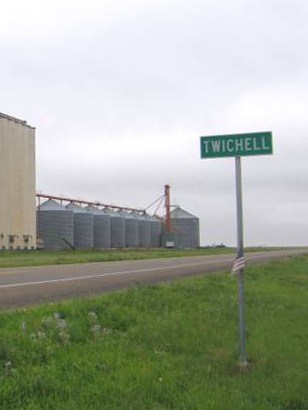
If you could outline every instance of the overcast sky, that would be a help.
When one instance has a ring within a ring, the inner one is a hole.
[[[138,0],[0,0],[1,9],[0,20],[1,81],[0,112],[24,119],[37,128],[37,190],[47,194],[67,196],[138,208],[146,206],[163,193],[163,187],[167,182],[172,187],[172,201],[200,218],[202,245],[222,243],[236,245],[236,225],[234,159],[200,160],[199,137],[205,135],[267,131],[273,131],[274,156],[248,157],[242,160],[245,232],[245,245],[308,245],[308,68],[308,0]]]

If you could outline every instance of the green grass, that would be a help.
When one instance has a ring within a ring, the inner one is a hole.
[[[174,257],[188,256],[209,255],[230,252],[231,248],[210,248],[206,249],[178,250],[159,249],[151,250],[74,250],[52,251],[0,251],[0,267],[40,266],[47,265],[80,263],[99,262],[114,261],[140,259],[146,259]]]
[[[0,410],[39,410],[43,409],[68,410],[114,409],[135,410],[151,409],[198,410],[208,409],[223,410],[308,410],[307,372],[308,366],[308,256],[302,256],[247,268],[245,281],[246,289],[247,346],[250,363],[250,369],[245,373],[239,372],[237,348],[237,284],[235,278],[226,273],[203,277],[192,278],[158,286],[143,286],[97,297],[0,314]]]
[[[174,257],[190,256],[213,255],[217,254],[235,252],[234,248],[199,248],[201,249],[174,250],[170,249],[134,250],[74,250],[52,251],[10,251],[0,250],[0,267],[12,267],[35,266],[81,263],[100,262],[139,259],[148,259]],[[274,250],[283,248],[252,248],[247,251]]]

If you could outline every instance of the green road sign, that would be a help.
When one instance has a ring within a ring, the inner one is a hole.
[[[201,158],[237,157],[238,156],[268,155],[273,153],[272,142],[272,132],[258,132],[255,133],[214,136],[203,136],[200,138],[201,148]]]
[[[237,221],[237,253],[235,262],[233,266],[233,272],[238,274],[238,304],[239,326],[239,351],[240,365],[242,369],[246,368],[248,364],[246,352],[246,340],[244,298],[244,264],[245,266],[244,253],[243,226],[242,197],[241,157],[242,156],[264,155],[273,154],[272,141],[272,132],[260,132],[256,133],[200,137],[201,151],[201,158],[235,157],[236,185]]]

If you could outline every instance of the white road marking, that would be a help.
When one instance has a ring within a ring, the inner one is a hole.
[[[153,268],[148,268],[133,270],[114,272],[94,275],[84,276],[78,276],[66,278],[53,279],[41,281],[23,282],[14,283],[10,284],[6,284],[0,285],[0,289],[6,288],[21,287],[36,285],[47,284],[61,282],[66,282],[82,280],[92,279],[113,276],[119,276],[129,274],[155,271],[159,271],[163,269],[174,269],[182,267],[196,266],[210,264],[217,262],[219,263],[223,263],[227,262],[218,260],[216,261],[206,261],[195,263],[189,263],[170,266],[164,266]],[[232,263],[230,260],[230,264]]]

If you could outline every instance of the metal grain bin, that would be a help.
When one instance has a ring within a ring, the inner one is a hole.
[[[37,211],[38,237],[42,240],[44,248],[52,250],[71,249],[74,245],[74,230],[73,211],[65,208],[57,202],[53,200],[48,200],[42,204]]]
[[[138,219],[134,214],[125,212],[123,211],[118,211],[118,214],[124,217],[125,225],[125,246],[129,248],[135,248],[139,247],[139,228]]]
[[[120,215],[120,214],[109,209],[105,209],[105,213],[109,215],[110,216],[111,238],[111,248],[124,248],[125,246],[125,221],[124,217]]]
[[[146,214],[142,214],[134,213],[133,214],[136,218],[138,221],[138,225],[139,243],[139,247],[143,248],[147,248],[151,247],[151,223],[150,216]]]
[[[107,248],[111,248],[111,223],[110,216],[102,210],[100,210],[93,206],[89,206],[85,208],[86,212],[87,212],[93,215],[94,235],[94,247],[98,249]]]
[[[195,248],[200,245],[199,232],[199,218],[184,210],[178,207],[171,211],[171,223],[173,232],[175,233],[178,239],[178,247],[183,248]]]
[[[94,244],[94,231],[93,214],[89,213],[83,208],[72,202],[66,206],[66,209],[73,210],[74,232],[74,246],[78,249],[89,249],[93,248]]]
[[[151,247],[155,248],[163,246],[162,245],[162,238],[164,226],[162,218],[158,218],[160,217],[154,215],[150,217],[150,229]]]

